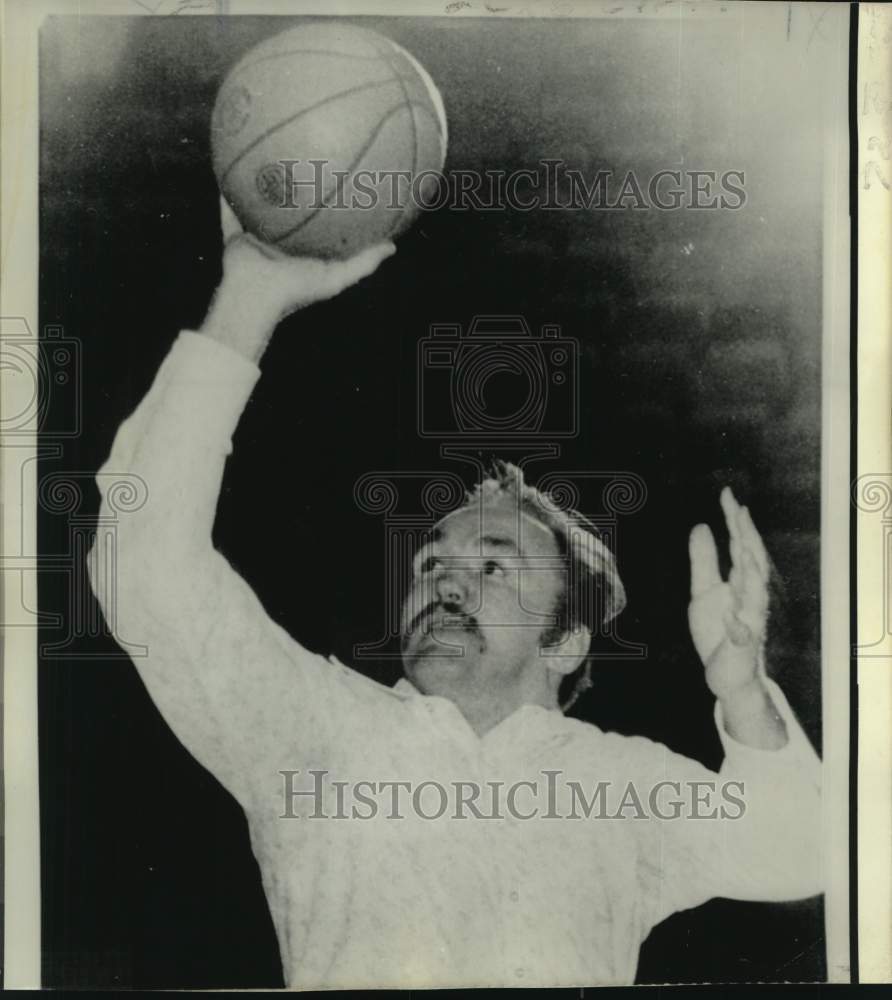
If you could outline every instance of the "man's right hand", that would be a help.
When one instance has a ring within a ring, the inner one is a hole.
[[[333,297],[375,271],[382,261],[395,252],[396,246],[389,241],[370,246],[349,259],[328,261],[312,258],[291,256],[245,232],[227,203],[220,197],[221,225],[224,246],[222,279],[200,333],[225,344],[255,362],[259,360],[275,328],[282,319],[305,306]]]

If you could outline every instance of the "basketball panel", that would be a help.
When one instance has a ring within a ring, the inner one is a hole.
[[[301,63],[281,66],[279,72],[267,64],[256,65],[225,83],[218,97],[212,119],[212,148],[215,173],[221,178],[247,150],[262,137],[319,109],[332,107],[340,100],[365,88],[387,92],[398,86],[391,78],[387,65],[381,60],[350,64],[348,74],[342,64],[336,71],[329,56],[300,57]]]
[[[422,210],[417,200],[414,180],[422,171],[431,170],[440,172],[443,165],[441,150],[439,126],[433,111],[426,106],[413,105],[403,106],[397,119],[407,139],[411,136],[414,144],[414,150],[406,146],[403,152],[407,161],[406,169],[412,172],[411,181],[402,188],[402,213],[394,219],[393,227],[387,238],[395,238],[409,229]],[[387,145],[391,140],[387,132],[382,131],[365,160],[372,163],[387,158]],[[429,190],[431,181],[422,186],[422,199]]]
[[[416,178],[425,171],[434,171],[441,174],[444,163],[439,123],[426,108],[412,106],[415,125],[416,157],[414,174]],[[403,216],[393,235],[397,236],[406,231],[423,211],[422,204],[430,206],[436,204],[438,188],[438,181],[432,177],[424,179],[417,185],[413,185],[406,211]]]
[[[404,220],[411,207],[411,191],[409,181],[386,176],[385,172],[411,172],[413,147],[409,117],[412,110],[404,104],[398,106],[378,125],[372,142],[341,189],[340,204],[348,207],[329,206],[319,211],[299,230],[277,244],[287,251],[335,257],[346,257],[373,243],[389,238],[406,227]]]
[[[382,126],[400,105],[397,85],[391,82],[390,87],[382,90],[368,90],[342,98],[328,111],[320,108],[270,135],[245,155],[225,177],[221,186],[224,194],[244,226],[264,240],[275,242],[318,210],[319,188],[324,198],[335,194],[336,179],[332,170],[355,170],[364,159],[367,148],[374,143]],[[407,129],[402,134],[389,133],[391,144],[383,170],[411,169],[412,148]],[[281,160],[301,160],[291,168],[291,179],[297,182],[287,197],[285,191],[286,173]],[[356,124],[349,132],[344,128],[345,120]],[[322,166],[314,166],[309,160],[322,160]]]
[[[433,106],[438,124],[442,147],[442,156],[445,160],[448,143],[448,126],[444,103],[440,91],[423,65],[408,51],[391,39],[388,39],[390,47],[394,50],[412,66],[418,78],[423,84],[428,98]]]

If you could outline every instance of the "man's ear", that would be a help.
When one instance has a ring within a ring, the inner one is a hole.
[[[592,637],[590,630],[583,626],[579,628],[565,632],[555,644],[540,648],[540,656],[545,662],[546,668],[562,675],[568,675],[574,672],[582,663],[588,653]]]

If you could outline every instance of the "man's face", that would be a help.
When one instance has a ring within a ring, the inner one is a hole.
[[[452,697],[456,692],[488,694],[522,675],[523,671],[545,669],[539,653],[542,632],[554,623],[554,613],[565,584],[566,569],[552,531],[536,519],[520,512],[511,498],[472,505],[445,517],[436,528],[431,542],[417,552],[413,566],[413,579],[402,609],[403,659],[406,674],[422,693]]]

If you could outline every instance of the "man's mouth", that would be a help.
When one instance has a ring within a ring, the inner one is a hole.
[[[450,612],[439,609],[432,609],[428,608],[419,613],[412,621],[404,636],[404,646],[410,644],[413,640],[418,641],[426,636],[431,636],[434,631],[440,629],[461,631],[479,634],[479,624],[474,615],[458,612]]]

